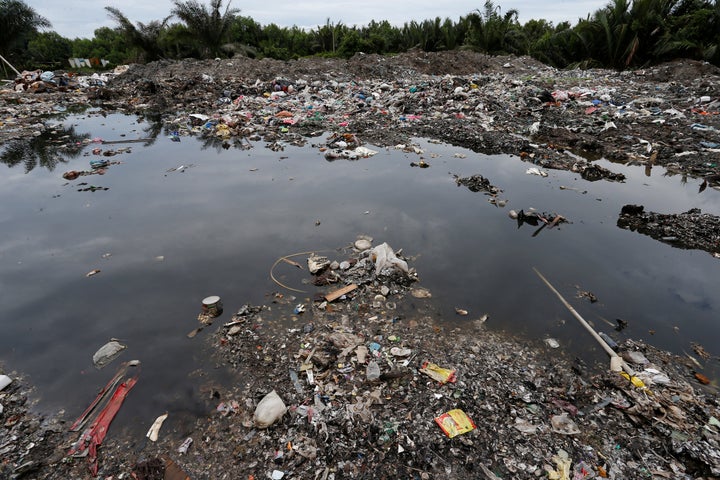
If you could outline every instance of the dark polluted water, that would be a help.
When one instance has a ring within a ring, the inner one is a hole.
[[[588,182],[571,172],[549,171],[548,178],[525,173],[532,165],[516,157],[480,155],[464,149],[415,139],[423,155],[384,148],[368,159],[327,161],[311,143],[321,143],[326,136],[311,139],[307,146],[274,151],[257,142],[250,150],[228,149],[191,137],[174,143],[153,122],[124,115],[67,117],[59,139],[0,146],[0,155],[7,168],[0,167],[0,305],[0,359],[8,369],[26,372],[36,387],[40,410],[64,409],[71,420],[78,416],[124,360],[142,360],[140,379],[115,422],[145,427],[164,411],[189,419],[207,414],[208,385],[239,381],[214,363],[203,339],[243,304],[269,304],[272,292],[284,291],[270,279],[270,268],[280,256],[307,251],[333,250],[350,244],[361,234],[372,236],[376,245],[385,241],[411,258],[423,286],[431,291],[441,321],[456,327],[488,313],[487,328],[511,332],[553,355],[579,356],[589,362],[606,363],[605,354],[532,270],[536,266],[594,327],[619,339],[634,338],[683,355],[697,342],[715,356],[720,334],[720,261],[704,252],[678,249],[616,226],[621,206],[632,203],[660,213],[680,213],[694,207],[720,216],[720,192],[710,189],[698,194],[699,181],[664,175],[660,167],[646,175],[644,168],[597,162],[628,177],[626,183]],[[541,230],[508,218],[510,208],[561,213],[570,223]],[[185,335],[196,326],[202,298],[219,294],[226,310],[216,323],[190,340]],[[480,174],[502,190],[505,207],[492,206],[487,196],[456,185],[453,175],[464,177]],[[92,354],[113,337],[129,347],[103,371],[93,367]],[[104,173],[66,181],[61,175],[68,170],[90,170],[90,160],[117,161]],[[83,140],[98,137],[110,142],[152,137],[150,142],[83,145]],[[104,151],[131,148],[110,158],[90,153],[95,147]],[[599,299],[595,304],[577,296],[580,291],[590,291]],[[561,349],[551,351],[542,340],[557,338]],[[620,333],[612,328],[618,318],[628,323]],[[430,168],[410,167],[422,158]],[[468,317],[458,317],[455,307],[469,311]]]

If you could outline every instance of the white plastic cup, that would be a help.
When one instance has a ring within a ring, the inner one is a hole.
[[[0,375],[0,391],[1,391],[11,383],[12,383],[12,379],[6,375]]]

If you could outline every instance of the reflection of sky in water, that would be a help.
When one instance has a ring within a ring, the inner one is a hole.
[[[0,165],[0,301],[5,306],[0,341],[1,358],[8,366],[30,373],[46,404],[66,407],[70,416],[78,414],[117,368],[119,360],[99,372],[90,365],[93,352],[113,336],[130,346],[120,359],[142,359],[143,373],[125,414],[145,423],[166,410],[197,411],[198,379],[190,373],[199,368],[214,368],[202,346],[205,333],[190,341],[184,335],[195,326],[200,302],[206,295],[220,294],[229,313],[245,303],[266,304],[268,293],[280,289],[269,279],[269,268],[279,256],[309,250],[333,249],[351,243],[358,234],[368,234],[413,257],[423,285],[430,289],[446,322],[456,322],[455,306],[470,310],[470,319],[489,312],[488,326],[520,333],[532,342],[547,336],[558,337],[566,352],[604,362],[606,357],[530,269],[535,265],[598,330],[611,331],[616,317],[626,319],[630,325],[622,334],[682,353],[697,341],[713,352],[719,334],[717,289],[720,263],[704,252],[680,250],[615,226],[621,206],[634,202],[654,211],[676,214],[697,206],[707,213],[720,214],[720,192],[710,189],[698,195],[699,181],[664,176],[658,167],[646,178],[643,168],[600,163],[629,177],[627,183],[586,182],[571,172],[550,171],[548,179],[525,174],[528,164],[507,156],[487,157],[452,147],[422,143],[430,169],[410,168],[420,157],[389,149],[367,160],[327,162],[316,149],[288,147],[284,152],[273,152],[260,143],[248,151],[206,148],[190,137],[177,144],[161,136],[154,144],[103,145],[103,150],[131,146],[132,152],[108,158],[123,164],[111,166],[105,176],[85,176],[67,185],[61,177],[63,170],[86,170],[94,156],[77,156],[51,172],[38,168],[27,174]],[[128,116],[74,120],[77,131],[112,140],[143,138],[146,124],[135,124]],[[534,226],[518,228],[507,212],[531,208],[564,214],[572,223],[532,236]],[[484,195],[456,185],[451,174],[466,176],[480,173],[502,189],[507,207],[495,208]],[[596,305],[574,297],[579,289],[592,291],[600,299]],[[93,193],[75,191],[80,181],[110,189]],[[95,278],[84,277],[92,269],[102,270]],[[181,165],[190,166],[183,172],[166,172]],[[468,157],[453,158],[460,151]]]

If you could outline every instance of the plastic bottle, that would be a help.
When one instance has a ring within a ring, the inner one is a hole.
[[[294,370],[290,369],[289,368],[289,372],[290,378],[297,392],[298,393],[302,395],[304,391],[301,384],[300,385],[299,379],[297,374]]]
[[[367,364],[366,372],[366,376],[367,380],[371,381],[379,379],[380,375],[380,368],[376,361],[372,360]]]
[[[598,332],[598,334],[607,344],[611,349],[617,351],[619,347],[617,343],[610,337],[606,334],[602,332]]]
[[[0,375],[0,390],[2,390],[9,385],[12,381],[12,379],[6,375]]]

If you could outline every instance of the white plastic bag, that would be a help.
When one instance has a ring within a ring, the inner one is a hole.
[[[112,340],[101,347],[93,356],[93,362],[96,368],[100,369],[111,362],[113,360],[127,347],[114,340]]]
[[[253,419],[256,427],[261,428],[266,428],[272,425],[286,413],[287,407],[274,389],[264,397],[258,404],[255,410]]]
[[[375,262],[375,272],[377,276],[382,272],[384,268],[394,266],[406,273],[409,271],[407,263],[403,260],[398,258],[391,247],[385,242],[373,248],[371,252],[371,257]]]

